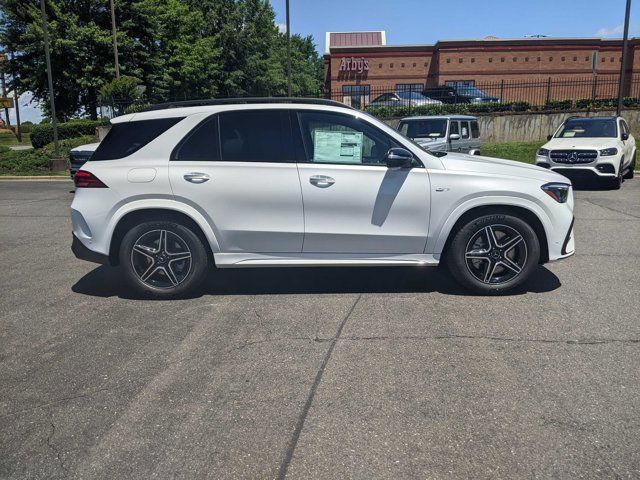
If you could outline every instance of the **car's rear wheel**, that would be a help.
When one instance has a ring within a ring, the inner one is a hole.
[[[540,255],[540,246],[536,233],[530,225],[520,218],[509,214],[492,214],[477,217],[466,222],[455,232],[446,254],[446,260],[449,271],[464,287],[482,294],[498,294],[510,290],[526,281],[539,261]]]
[[[128,281],[138,292],[158,298],[173,298],[182,296],[196,289],[205,278],[207,267],[207,252],[200,238],[188,227],[172,220],[156,220],[142,223],[131,228],[125,235],[121,243],[119,254],[119,260]]]

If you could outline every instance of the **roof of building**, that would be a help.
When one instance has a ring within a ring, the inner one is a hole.
[[[346,52],[350,50],[357,51],[367,50],[372,51],[428,51],[437,49],[458,48],[478,48],[502,46],[509,47],[521,46],[528,47],[539,47],[544,48],[551,45],[562,45],[567,46],[572,45],[585,47],[608,46],[618,46],[622,44],[622,39],[613,39],[594,37],[570,38],[548,37],[506,38],[486,37],[482,39],[460,39],[440,40],[432,44],[386,45],[386,39],[381,43],[352,41],[348,44],[346,41],[332,42],[330,38],[337,33],[327,32],[327,47],[326,54],[336,51]],[[363,34],[368,32],[344,32],[339,34],[345,38],[351,38],[350,35],[356,35],[355,40],[358,34]],[[640,38],[634,37],[629,39],[630,45],[640,45]]]
[[[356,31],[354,32],[326,32],[326,53],[329,53],[332,48],[349,47],[373,47],[386,46],[386,31]]]

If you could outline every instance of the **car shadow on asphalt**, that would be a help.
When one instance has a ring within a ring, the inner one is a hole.
[[[369,293],[422,293],[437,292],[449,295],[471,296],[475,294],[463,288],[442,268],[424,267],[341,267],[305,268],[250,268],[213,270],[208,276],[202,287],[185,298],[195,298],[208,295],[258,295],[303,294]],[[80,294],[99,297],[111,297],[115,296],[126,299],[144,299],[148,298],[133,292],[122,280],[116,267],[100,266],[88,273],[72,286],[73,291]],[[528,281],[521,286],[507,293],[507,295],[521,295],[529,292],[538,293],[550,292],[560,287],[561,283],[557,276],[543,266],[538,266]]]

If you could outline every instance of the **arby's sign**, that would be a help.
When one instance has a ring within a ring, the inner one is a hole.
[[[363,57],[358,58],[354,57],[343,57],[340,62],[339,71],[359,73],[363,73],[369,70],[369,65],[368,60]]]

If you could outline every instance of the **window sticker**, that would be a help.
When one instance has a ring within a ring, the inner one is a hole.
[[[313,161],[319,162],[361,163],[362,158],[363,136],[363,132],[346,132],[322,130],[314,130],[314,154]]]

